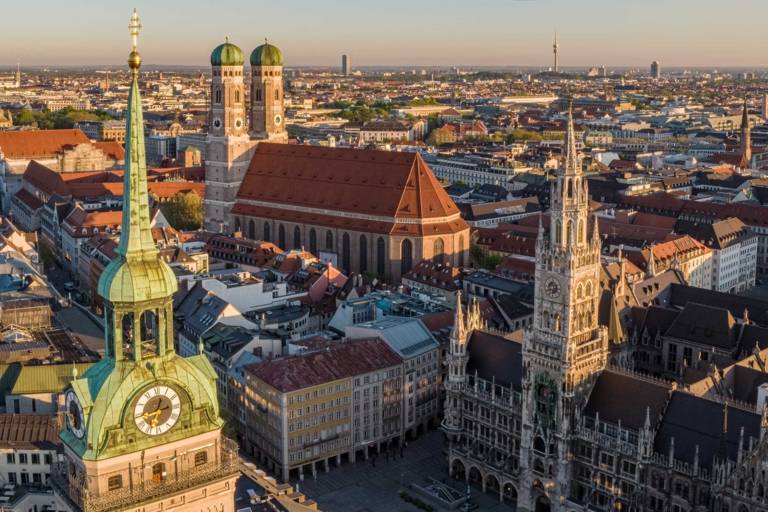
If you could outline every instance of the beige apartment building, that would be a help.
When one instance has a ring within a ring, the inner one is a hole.
[[[245,368],[245,385],[246,431],[241,433],[243,449],[253,455],[261,466],[287,480],[292,474],[302,479],[306,473],[316,474],[319,469],[328,471],[332,465],[340,465],[343,460],[354,462],[359,455],[367,459],[369,453],[400,441],[403,433],[402,408],[402,358],[380,338],[354,341],[336,342],[306,354],[269,360]]]

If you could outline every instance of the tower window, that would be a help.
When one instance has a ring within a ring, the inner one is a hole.
[[[254,95],[255,97],[254,101],[261,101],[262,99],[262,97],[261,88],[257,88]]]
[[[161,482],[165,479],[166,475],[165,464],[163,463],[157,463],[152,466],[152,480],[157,483]]]
[[[239,90],[235,90],[235,103],[238,104],[240,103],[240,92]]]
[[[201,466],[207,463],[208,458],[207,456],[207,452],[203,451],[200,451],[195,454],[194,459],[194,464],[197,468],[197,466]]]
[[[279,89],[276,89],[275,92],[275,99],[277,102],[280,98],[280,94]]]
[[[120,475],[113,475],[108,478],[108,490],[111,491],[117,490],[121,488],[122,488],[122,476]]]
[[[221,104],[221,91],[220,89],[216,89],[215,92],[215,100],[214,100],[216,104]]]

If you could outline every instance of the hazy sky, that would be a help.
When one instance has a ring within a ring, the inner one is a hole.
[[[338,65],[340,53],[350,53],[354,65],[551,65],[552,32],[556,29],[561,43],[560,60],[562,66],[607,65],[646,66],[656,58],[665,66],[762,66],[768,63],[768,31],[764,30],[768,14],[768,0],[312,0],[132,0],[0,0],[0,65],[64,65],[123,64],[129,49],[128,21],[133,7],[138,7],[143,26],[140,48],[145,63],[206,65],[211,49],[227,36],[247,53],[267,37],[284,51],[287,65]]]

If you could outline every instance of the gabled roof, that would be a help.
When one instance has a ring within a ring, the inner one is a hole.
[[[468,375],[474,375],[476,371],[478,376],[489,381],[494,379],[497,384],[507,387],[511,385],[517,390],[522,390],[523,363],[522,358],[522,343],[511,338],[483,331],[475,330],[470,337],[467,348],[469,358],[466,371]]]
[[[647,415],[653,426],[659,418],[665,407],[670,395],[670,386],[662,382],[656,382],[637,376],[606,370],[600,374],[593,388],[583,415],[593,417],[598,413],[600,420],[616,424],[620,423],[624,426],[638,430],[643,428]]]
[[[53,158],[68,146],[73,146],[84,143],[90,143],[90,139],[79,129],[58,129],[56,130],[9,131],[0,131],[0,148],[7,159],[32,159]]]
[[[672,324],[667,332],[668,336],[689,341],[693,343],[713,346],[726,349],[733,348],[736,342],[735,336],[736,332],[733,328],[736,323],[734,318],[727,309],[692,303],[688,303]]]
[[[698,446],[700,467],[710,468],[721,446],[721,438],[723,427],[724,405],[707,399],[677,391],[672,396],[664,415],[654,443],[655,451],[665,455],[669,454],[671,442],[674,437],[674,459],[692,464],[695,458],[696,446]],[[727,417],[727,432],[725,436],[725,445],[728,459],[736,461],[739,448],[740,431],[744,427],[744,448],[748,449],[750,436],[759,439],[760,431],[760,414],[728,406]]]
[[[458,209],[442,188],[423,159],[416,153],[363,150],[265,143],[259,143],[238,193],[238,202],[249,200],[269,203],[273,207],[293,208],[302,207],[350,212],[354,214],[413,219],[447,217],[458,213]]]

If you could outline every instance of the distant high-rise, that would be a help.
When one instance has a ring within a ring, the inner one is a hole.
[[[17,63],[17,68],[15,76],[15,81],[17,89],[18,88],[21,86],[21,80],[20,65],[21,64]]]
[[[745,98],[743,105],[741,127],[740,147],[741,153],[741,159],[739,165],[740,169],[746,169],[750,168],[752,155],[751,140],[751,130],[749,117],[747,100]]]
[[[344,76],[348,76],[352,73],[351,61],[350,57],[346,54],[342,54],[342,73]]]
[[[554,66],[553,70],[556,74],[559,70],[558,65],[558,59],[559,45],[557,37],[557,33],[555,31],[554,38],[553,48],[554,58]]]
[[[660,79],[661,77],[661,65],[659,61],[652,61],[650,69],[652,78],[656,79]]]

